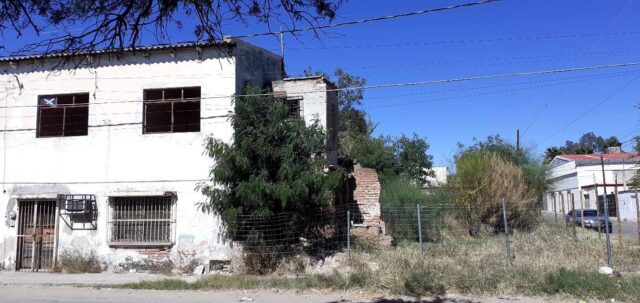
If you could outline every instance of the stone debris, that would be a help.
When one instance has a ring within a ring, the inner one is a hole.
[[[613,269],[605,266],[606,267],[601,267],[598,269],[598,273],[605,275],[612,275],[613,273]]]

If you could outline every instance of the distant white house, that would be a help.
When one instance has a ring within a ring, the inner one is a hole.
[[[595,209],[604,207],[603,200],[604,191],[603,172],[601,164],[601,156],[604,161],[604,172],[606,184],[606,192],[611,211],[609,216],[616,216],[615,207],[614,192],[620,194],[629,190],[628,183],[640,167],[640,155],[631,153],[609,153],[603,154],[564,155],[556,156],[550,164],[551,169],[546,179],[552,183],[546,195],[543,207],[545,211],[558,214],[565,214],[572,209],[574,202],[576,209],[584,208]],[[636,218],[635,202],[632,203],[631,199],[635,199],[635,195],[623,199],[619,198],[621,218],[631,220]]]
[[[447,178],[449,174],[448,168],[445,166],[433,166],[430,171],[435,175],[424,177],[427,182],[424,186],[425,188],[436,187],[441,187],[447,184]]]

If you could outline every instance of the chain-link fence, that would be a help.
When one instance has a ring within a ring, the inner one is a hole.
[[[589,216],[575,209],[564,215],[551,213],[529,205],[540,205],[535,203],[516,203],[508,201],[497,201],[487,207],[473,207],[466,205],[415,205],[382,203],[378,214],[369,216],[356,205],[345,205],[313,210],[313,215],[302,220],[291,213],[283,213],[260,216],[243,216],[239,218],[235,238],[244,245],[245,265],[257,272],[274,267],[284,258],[303,255],[318,259],[337,254],[348,256],[355,252],[378,250],[392,253],[399,250],[413,250],[425,258],[443,257],[452,252],[449,247],[473,251],[473,245],[478,245],[477,249],[500,251],[501,256],[493,255],[509,266],[526,258],[526,262],[536,262],[535,252],[557,260],[557,267],[570,266],[577,262],[637,271],[640,263],[640,241],[637,222],[625,222],[621,225],[613,219],[588,220]]]

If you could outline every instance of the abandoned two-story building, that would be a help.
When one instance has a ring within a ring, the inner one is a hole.
[[[218,44],[180,44],[138,48],[117,56],[105,51],[72,56],[65,54],[0,58],[0,103],[2,192],[0,198],[0,267],[9,270],[47,270],[54,267],[61,252],[72,249],[95,252],[111,269],[140,260],[188,257],[203,261],[229,258],[231,248],[221,231],[221,222],[213,215],[197,211],[197,204],[207,198],[196,191],[197,184],[208,180],[212,162],[204,153],[204,139],[209,136],[229,141],[234,133],[229,118],[234,113],[233,98],[242,92],[247,83],[269,87],[281,96],[286,96],[292,110],[299,111],[306,121],[319,120],[327,134],[327,156],[330,163],[337,163],[337,100],[329,82],[321,77],[289,79],[284,75],[282,57],[237,39],[228,39]],[[72,63],[79,57],[85,63],[78,65]],[[65,61],[68,67],[55,67]]]

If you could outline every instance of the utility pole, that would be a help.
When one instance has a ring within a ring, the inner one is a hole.
[[[521,130],[517,129],[516,142],[516,150],[519,151],[520,149],[520,131]]]
[[[604,204],[605,220],[604,225],[605,223],[605,231],[607,251],[608,263],[609,267],[613,268],[613,263],[612,259],[611,246],[609,224],[609,219],[608,204],[607,197],[606,180],[604,166],[604,160],[602,155],[600,155],[603,180],[604,196]]]

